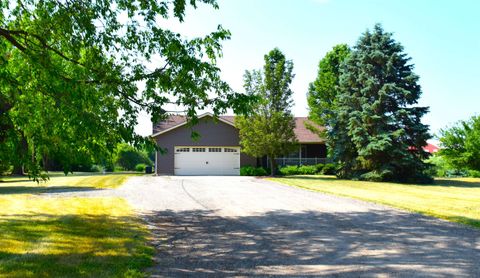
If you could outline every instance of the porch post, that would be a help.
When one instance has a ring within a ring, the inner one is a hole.
[[[302,163],[301,158],[302,160],[302,146],[300,143],[299,150],[299,163],[297,164],[301,165]]]

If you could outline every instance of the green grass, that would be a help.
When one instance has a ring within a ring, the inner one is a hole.
[[[112,188],[125,181],[128,176],[124,175],[100,176],[54,177],[47,183],[36,183],[15,179],[0,183],[0,277],[136,277],[143,276],[143,270],[152,263],[153,249],[147,245],[148,232],[140,219],[136,217],[132,210],[124,199],[115,197],[82,198],[78,197],[55,197],[36,194],[59,189],[68,190]]]
[[[451,221],[469,225],[480,228],[480,178],[437,179],[433,185],[423,185],[373,182],[343,180],[337,179],[332,176],[288,176],[290,177],[271,178],[271,180],[285,184],[311,190],[359,199],[391,206]]]
[[[109,189],[118,187],[126,181],[126,179],[135,174],[110,174],[104,175],[100,174],[94,175],[86,175],[82,174],[80,175],[71,175],[67,176],[61,175],[52,175],[48,181],[37,183],[25,177],[2,177],[0,181],[0,194],[17,194],[29,193],[33,194],[60,191],[77,191],[88,190]]]

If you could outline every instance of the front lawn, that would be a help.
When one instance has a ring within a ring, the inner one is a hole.
[[[277,182],[310,190],[354,198],[387,205],[440,218],[447,220],[466,224],[480,228],[480,178],[437,179],[433,185],[422,185],[372,182],[341,180],[331,176],[289,176],[269,179]]]
[[[142,270],[152,263],[152,249],[146,245],[148,233],[143,223],[134,215],[132,210],[124,199],[113,197],[62,197],[60,193],[54,196],[39,193],[90,190],[113,187],[126,180],[126,175],[108,175],[102,176],[54,177],[47,183],[37,183],[18,180],[12,180],[0,183],[0,277],[95,277],[142,276]]]
[[[79,190],[102,189],[115,188],[124,183],[129,176],[132,176],[136,174],[104,174],[94,173],[96,174],[88,173],[70,174],[66,177],[63,173],[55,172],[50,174],[50,179],[45,182],[36,183],[30,180],[26,177],[0,177],[0,193],[1,195],[3,190],[12,191],[16,189],[23,189],[25,193],[38,193],[63,189]],[[28,189],[35,191],[33,192],[29,192]]]

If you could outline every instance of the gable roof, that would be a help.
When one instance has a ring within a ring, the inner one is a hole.
[[[306,117],[295,117],[295,126],[294,132],[297,138],[300,143],[320,143],[326,141],[306,127],[310,125],[320,130],[324,129],[323,127],[319,126],[312,122]],[[179,127],[186,125],[187,123],[186,117],[182,115],[170,115],[169,118],[154,125],[152,137],[155,137],[162,134]],[[235,126],[234,123],[235,116],[227,116],[223,115],[218,117],[218,120],[233,126]],[[205,113],[197,117],[200,119],[207,116],[213,117],[213,114],[209,113]]]
[[[311,131],[308,127],[308,126],[312,126],[314,128],[320,130],[318,131],[323,131],[325,127],[322,127],[316,124],[311,121],[306,117],[295,117],[295,127],[294,132],[296,136],[298,141],[301,143],[314,143],[325,142],[324,138],[320,138],[318,134]]]
[[[183,126],[187,124],[187,118],[182,115],[170,115],[167,119],[158,123],[153,126],[153,133],[150,137],[155,137],[159,135],[167,132],[176,128]],[[223,122],[235,127],[234,122],[234,116],[219,116],[218,119]],[[198,119],[200,119],[208,116],[213,118],[215,116],[211,113],[207,112],[198,116]]]

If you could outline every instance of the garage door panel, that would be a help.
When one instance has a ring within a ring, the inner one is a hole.
[[[240,147],[225,147],[217,146],[199,147],[177,146],[175,149],[175,159],[174,157],[175,171],[175,175],[239,175],[240,163]]]

